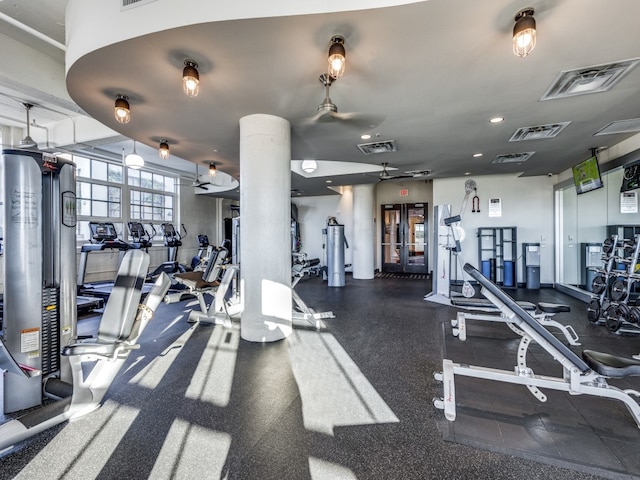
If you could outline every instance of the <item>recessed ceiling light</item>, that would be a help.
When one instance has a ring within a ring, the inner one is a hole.
[[[504,117],[503,117],[497,116],[499,117],[494,117],[490,119],[490,123],[500,123],[504,121]]]
[[[332,183],[332,180],[326,180],[326,183]]]
[[[484,155],[481,153],[476,153],[474,154],[473,155],[474,158],[482,157]]]
[[[464,175],[467,176],[471,175],[471,172],[465,172]]]
[[[363,140],[367,140],[371,138],[371,135],[369,134],[364,134],[359,137]]]

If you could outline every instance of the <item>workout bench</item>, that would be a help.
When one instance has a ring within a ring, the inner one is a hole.
[[[451,319],[452,333],[462,341],[466,341],[466,322],[470,320],[486,321],[506,323],[508,327],[521,337],[523,332],[519,329],[492,303],[488,299],[476,298],[452,297],[451,301],[452,305],[472,312],[466,312],[458,311],[456,319]],[[542,325],[559,329],[570,345],[580,345],[578,336],[571,325],[563,325],[551,318],[557,313],[570,312],[569,305],[540,302],[536,304],[529,302],[518,301],[517,303],[521,308],[529,313]]]
[[[640,397],[640,392],[631,389],[622,390],[607,383],[607,378],[622,378],[628,376],[640,376],[640,361],[631,358],[621,357],[589,350],[583,350],[581,358],[560,341],[502,290],[481,274],[476,268],[469,264],[465,264],[464,269],[471,277],[480,283],[483,295],[499,308],[503,315],[524,332],[517,351],[516,365],[512,371],[455,363],[448,359],[443,359],[443,371],[434,373],[435,379],[443,382],[444,396],[433,400],[434,406],[439,409],[443,409],[447,420],[454,421],[456,417],[455,375],[523,385],[541,402],[546,402],[546,396],[539,388],[546,388],[566,392],[572,395],[590,395],[618,400],[624,403],[636,423],[640,428],[640,406],[633,397]],[[558,377],[536,375],[527,365],[526,360],[528,347],[532,340],[536,342],[562,365],[563,375]]]

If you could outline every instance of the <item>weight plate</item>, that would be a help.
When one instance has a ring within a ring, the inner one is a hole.
[[[624,300],[627,295],[627,281],[624,279],[615,279],[611,285],[610,294],[611,300],[616,302]]]
[[[606,287],[606,281],[603,275],[599,274],[598,273],[593,279],[591,287],[592,287],[592,292],[597,295],[601,294],[604,291]]]
[[[608,238],[604,240],[602,247],[602,249],[605,254],[610,254],[613,250],[613,241],[610,239],[612,238]]]
[[[590,323],[597,323],[600,318],[601,314],[601,309],[600,304],[598,299],[592,299],[588,305],[587,313],[587,317]]]
[[[632,307],[631,310],[629,319],[629,323],[640,324],[640,308],[636,307]]]
[[[629,322],[631,313],[631,308],[625,303],[619,303],[616,309],[616,313],[619,319],[624,322]]]
[[[613,333],[617,332],[619,330],[623,323],[617,313],[618,310],[617,305],[612,305],[606,310],[605,321],[605,325],[608,330]]]

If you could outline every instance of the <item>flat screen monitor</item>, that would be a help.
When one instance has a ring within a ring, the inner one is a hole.
[[[580,194],[604,187],[601,177],[598,163],[596,155],[572,167],[573,178],[577,193]]]

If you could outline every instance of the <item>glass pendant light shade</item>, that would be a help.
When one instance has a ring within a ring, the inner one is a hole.
[[[199,92],[199,73],[197,69],[198,65],[195,61],[189,60],[185,60],[184,64],[185,66],[183,70],[183,90],[185,94],[191,97],[197,96]]]
[[[328,60],[329,66],[328,71],[329,75],[335,79],[339,78],[344,74],[346,62],[346,54],[344,46],[344,38],[341,36],[334,36],[331,40],[331,44],[328,55]]]
[[[209,169],[208,171],[210,176],[212,176],[212,177],[216,175],[217,171],[216,165],[214,163],[210,163],[209,165]]]
[[[515,18],[516,22],[513,31],[513,51],[516,56],[524,57],[531,53],[535,47],[536,43],[536,23],[533,16],[534,10],[532,9],[525,9],[518,13]]]
[[[314,173],[317,168],[317,162],[314,160],[304,160],[301,165],[302,170],[307,173]]]
[[[160,142],[158,152],[160,158],[164,159],[168,159],[170,154],[169,144],[164,140]]]
[[[132,169],[139,169],[143,167],[145,163],[143,157],[138,154],[136,150],[136,144],[134,139],[134,145],[132,153],[128,154],[125,158],[125,166]]]
[[[128,97],[124,95],[117,95],[115,103],[114,112],[115,118],[119,123],[124,124],[128,123],[130,120],[130,106],[128,101]]]

